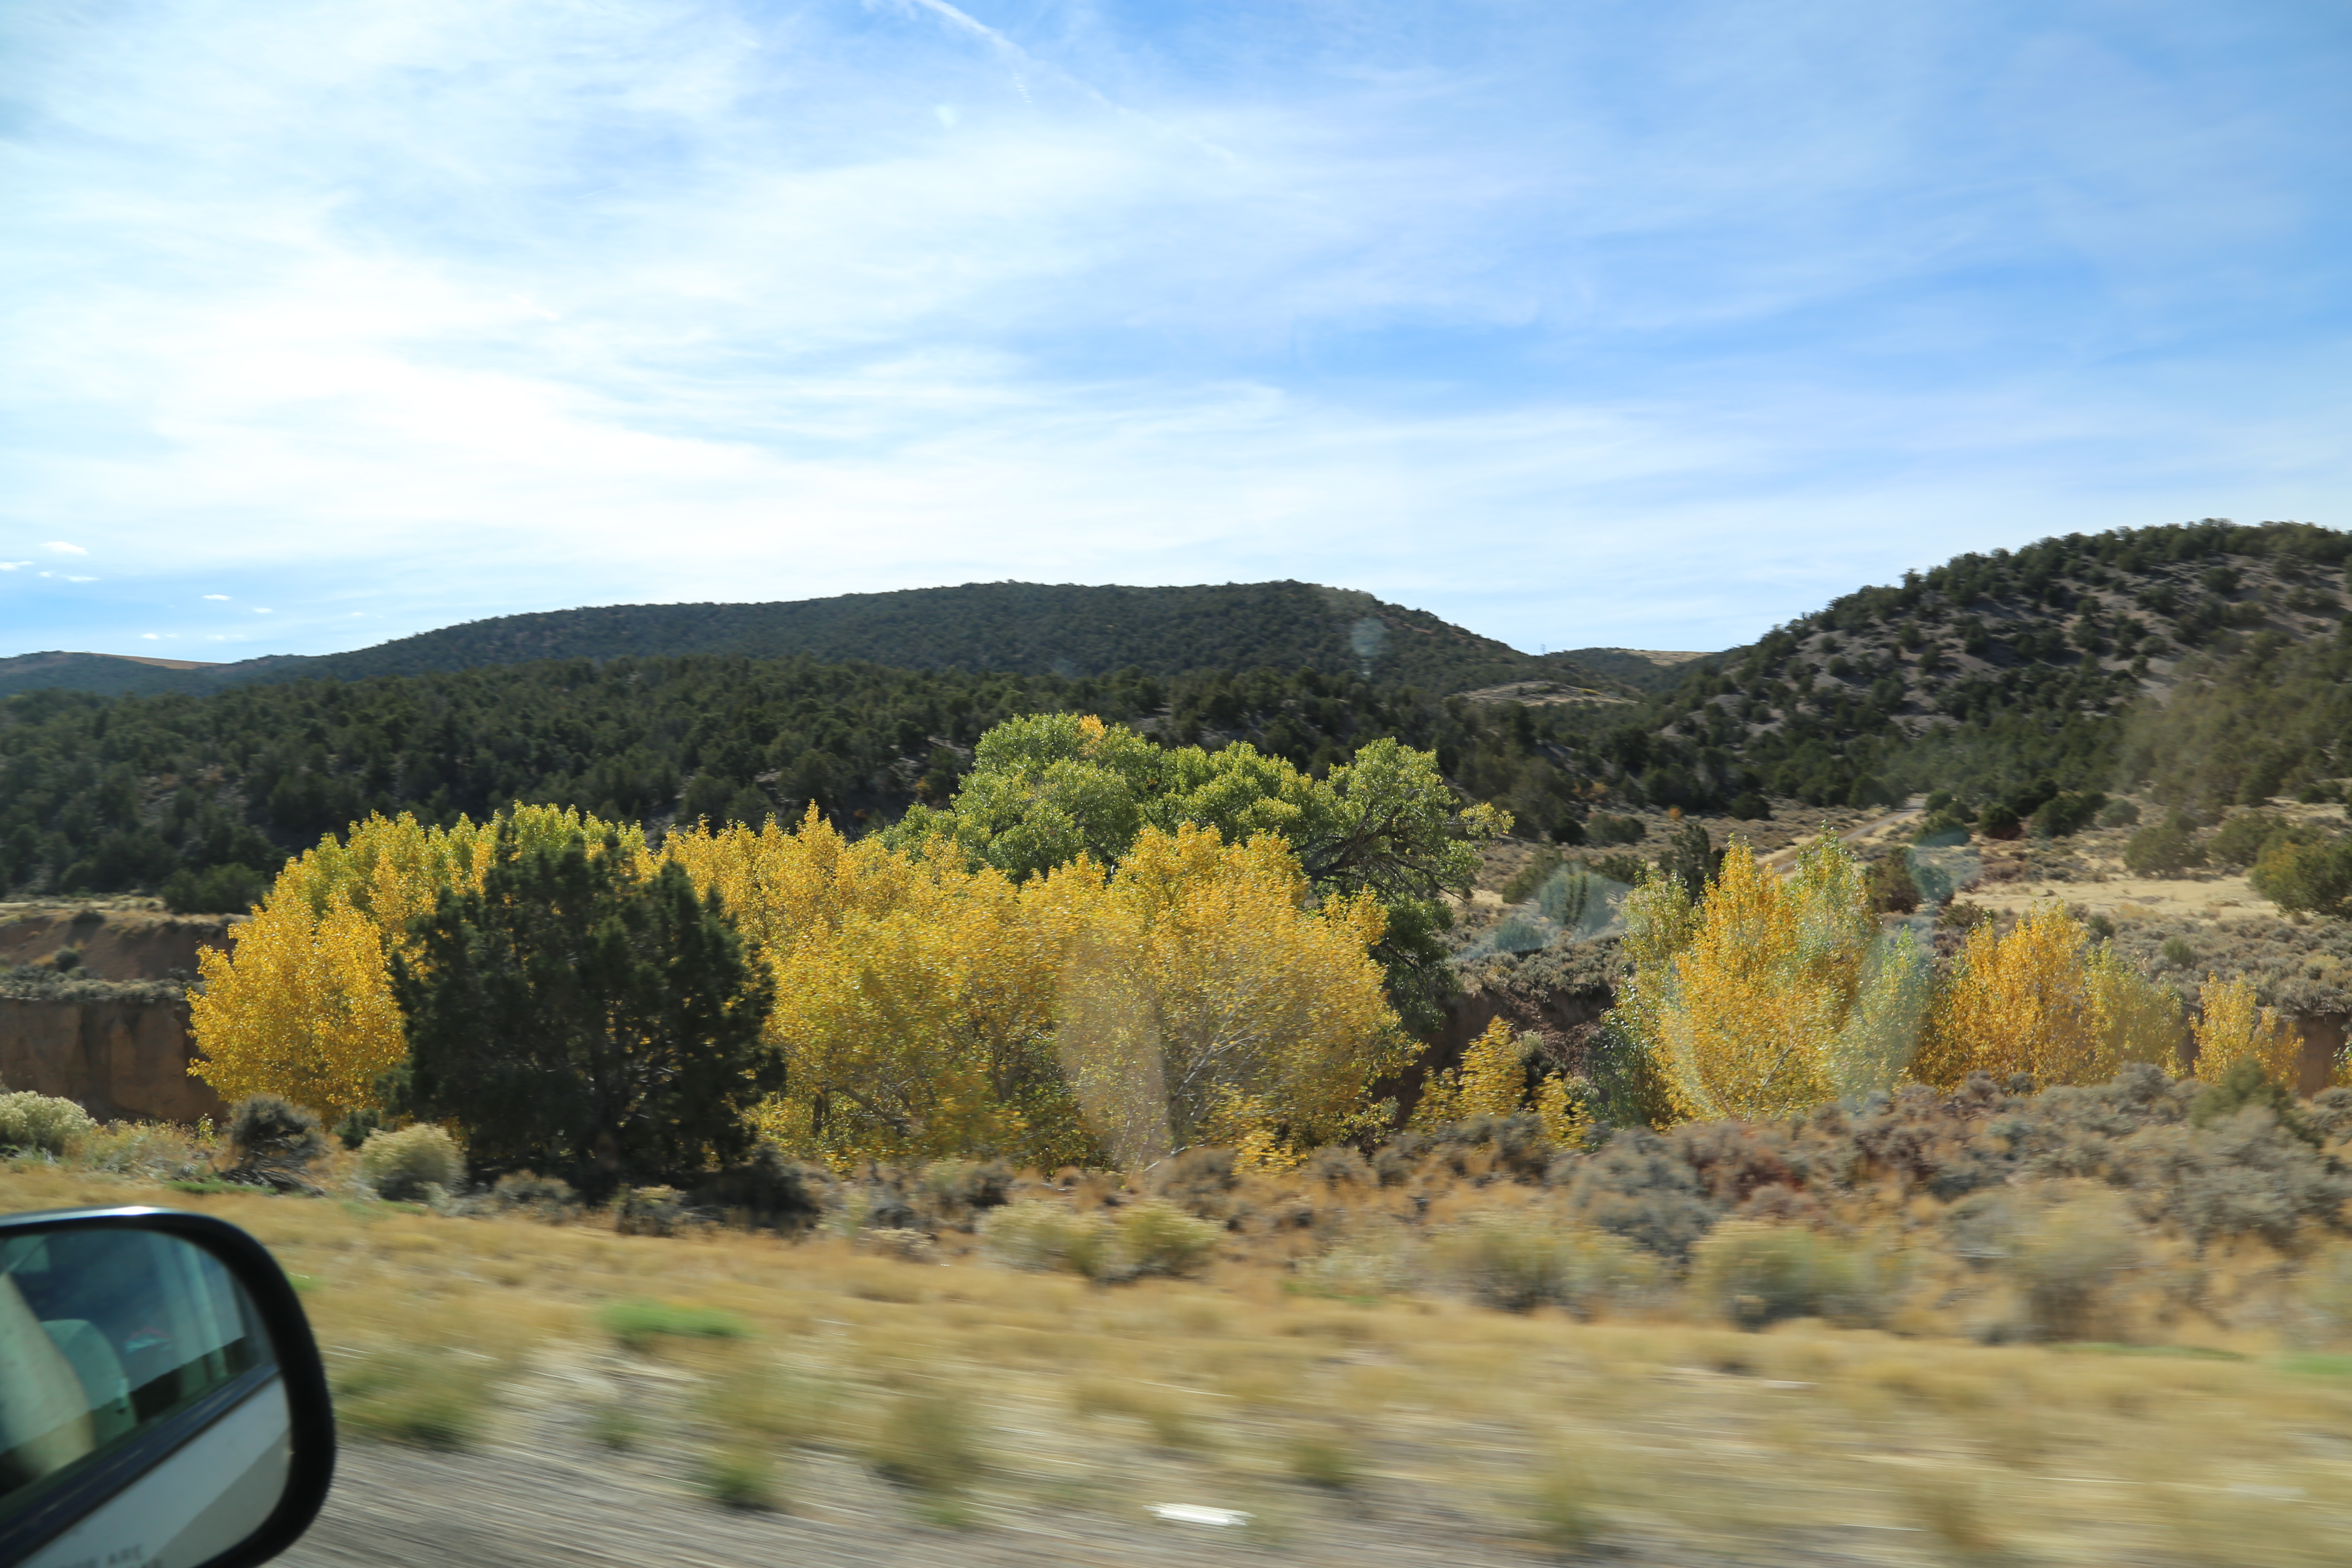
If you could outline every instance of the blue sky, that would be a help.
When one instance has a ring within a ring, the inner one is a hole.
[[[209,659],[347,648],[467,618],[600,602],[776,599],[997,578],[1153,584],[1295,577],[1368,589],[1524,646],[1723,647],[1909,566],[2060,532],[2218,516],[2352,522],[2352,11],[2336,5],[1731,3],[1091,5],[885,0],[725,5],[667,0],[24,3],[0,18],[0,655],[58,647]]]

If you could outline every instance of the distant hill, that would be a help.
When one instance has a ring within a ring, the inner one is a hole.
[[[234,667],[190,661],[50,650],[0,659],[0,697],[37,689],[63,689],[106,695],[147,694],[199,689],[205,673]]]
[[[1379,734],[1428,748],[1464,794],[1509,808],[1523,832],[1575,840],[1630,807],[1755,815],[1769,795],[1859,805],[1937,789],[2008,809],[2039,790],[2134,789],[2206,808],[2284,792],[2336,799],[2352,782],[2352,647],[2344,572],[2352,536],[2307,525],[2211,522],[2047,540],[2019,551],[1964,556],[1893,585],[1860,589],[1739,650],[1697,657],[1603,648],[1537,658],[1370,596],[1290,583],[1178,589],[1076,588],[1001,584],[770,605],[634,606],[483,621],[345,655],[183,670],[86,654],[27,655],[0,673],[184,686],[161,693],[36,690],[0,700],[0,889],[54,894],[162,889],[177,908],[235,908],[288,854],[367,811],[481,815],[517,799],[572,805],[644,823],[795,816],[814,802],[848,832],[951,793],[986,726],[1009,714],[1055,710],[1097,713],[1172,743],[1247,741],[1306,768],[1328,768]],[[287,682],[289,672],[352,678]]]
[[[1712,653],[1642,650],[1618,647],[1590,647],[1543,656],[1548,660],[1556,660],[1570,669],[1580,670],[1643,692],[1661,693],[1673,689],[1693,672],[1694,666],[1708,663],[1721,657]]]
[[[552,659],[723,656],[857,660],[906,669],[955,669],[1074,679],[1132,668],[1163,679],[1212,669],[1312,669],[1444,694],[1526,679],[1564,676],[1614,689],[1620,677],[1585,669],[1565,656],[1538,658],[1420,611],[1385,603],[1361,592],[1285,581],[1261,584],[1152,587],[992,583],[777,603],[619,605],[491,617],[332,656],[267,658],[173,673],[93,655],[37,655],[0,662],[0,695],[47,687],[103,692],[205,691],[255,680],[420,675]]]
[[[2291,718],[2256,698],[2293,677],[2317,691],[2326,679],[2308,660],[2282,662],[2282,655],[2335,641],[2348,609],[2345,572],[2352,535],[2298,521],[2246,525],[2211,518],[2197,523],[2046,539],[2019,551],[1964,555],[1895,585],[1868,587],[1690,669],[1656,710],[1657,735],[1722,755],[1757,773],[1771,794],[1856,804],[1939,788],[1981,803],[2051,785],[2067,790],[2145,787],[2214,803],[2323,786],[2352,774],[2352,742],[2299,729],[2291,745],[2271,732]],[[2201,722],[2220,747],[2160,742],[2172,730],[2154,722],[2179,687],[2206,692],[2225,672],[2232,699]]]

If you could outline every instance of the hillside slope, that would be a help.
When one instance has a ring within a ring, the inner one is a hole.
[[[1660,704],[1656,733],[1731,759],[1759,774],[1770,793],[1817,802],[1891,800],[1929,789],[1987,798],[2046,778],[2061,788],[2107,789],[2146,782],[2180,761],[2142,739],[2180,681],[2210,686],[2224,666],[2245,690],[2276,683],[2275,655],[2330,639],[2347,611],[2344,569],[2352,536],[2299,522],[2243,526],[2211,519],[2200,523],[2046,540],[2020,551],[1965,555],[1898,585],[1866,588],[1695,669]],[[2269,788],[2298,787],[2347,770],[2306,740],[2268,773]],[[2247,723],[2215,721],[2243,741]],[[2206,795],[2239,788],[2208,782]]]
[[[232,666],[66,651],[43,651],[0,659],[0,698],[40,689],[69,689],[106,695],[147,694],[191,689],[201,686],[211,673]]]
[[[40,655],[0,663],[0,695],[46,687],[111,692],[202,691],[258,680],[421,675],[553,659],[719,656],[855,660],[908,669],[952,669],[1074,679],[1132,669],[1163,679],[1210,669],[1310,669],[1444,694],[1522,679],[1567,677],[1617,690],[1617,682],[1558,656],[1539,659],[1422,611],[1385,603],[1360,592],[1288,581],[1259,584],[1145,587],[991,583],[776,603],[615,605],[486,618],[334,656],[264,658],[175,674],[89,655]]]
[[[1250,742],[1304,768],[1327,769],[1381,735],[1434,751],[1445,773],[1471,796],[1504,803],[1529,830],[1573,832],[1592,781],[1579,753],[1590,727],[1639,709],[1487,703],[1308,670],[1097,678],[900,669],[862,662],[699,657],[553,660],[421,675],[242,685],[214,693],[109,698],[55,689],[0,700],[0,891],[39,895],[163,890],[176,909],[237,909],[284,858],[371,812],[478,819],[518,800],[575,806],[653,826],[673,821],[795,819],[814,802],[846,832],[894,818],[913,801],[946,798],[988,727],[1017,713],[1059,710],[1096,713],[1173,744]]]

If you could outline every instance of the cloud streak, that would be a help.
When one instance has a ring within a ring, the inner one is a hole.
[[[1519,642],[1721,646],[1901,567],[2046,533],[2213,514],[2345,521],[2348,235],[2328,193],[2347,40],[2294,7],[2095,9],[1984,5],[1906,16],[1853,3],[1531,14],[1517,6],[1263,8],[1212,25],[1186,11],[825,2],[794,10],[642,0],[586,8],[515,0],[482,7],[200,6],[163,17],[20,10],[0,23],[33,96],[0,150],[21,209],[0,268],[0,552],[102,552],[109,582],[68,599],[26,574],[0,608],[33,641],[138,635],[219,582],[279,605],[266,647],[310,651],[502,611],[652,598],[786,597],[979,578],[1172,582],[1297,575],[1368,587]],[[195,611],[177,631],[247,637]]]

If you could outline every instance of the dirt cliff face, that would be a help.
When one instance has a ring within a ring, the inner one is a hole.
[[[100,1121],[129,1120],[192,1123],[204,1115],[225,1120],[228,1108],[209,1087],[185,1070],[194,1053],[184,1001],[98,1001],[0,998],[0,1082],[11,1090],[31,1090],[74,1100]]]
[[[114,981],[162,980],[196,973],[198,952],[205,947],[227,948],[231,928],[246,918],[240,915],[172,915],[156,909],[0,904],[0,965],[28,966],[51,963],[60,949],[74,949],[79,955],[78,970],[95,978]]]

